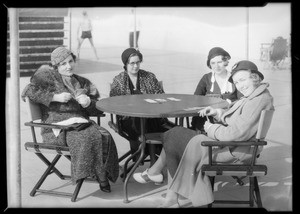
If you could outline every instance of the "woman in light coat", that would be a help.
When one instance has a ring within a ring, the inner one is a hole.
[[[244,96],[240,99],[232,103],[229,109],[215,109],[211,107],[207,107],[199,112],[200,117],[213,116],[215,123],[209,121],[205,121],[204,128],[207,135],[199,134],[192,130],[181,127],[176,127],[164,133],[163,138],[163,149],[161,155],[154,165],[149,169],[142,173],[134,173],[134,179],[141,183],[162,181],[161,170],[166,165],[168,170],[169,178],[169,184],[166,198],[161,207],[179,206],[179,195],[191,200],[193,206],[200,206],[212,203],[214,199],[210,183],[208,177],[201,174],[201,166],[208,162],[208,151],[207,147],[200,146],[202,141],[213,141],[217,140],[224,141],[243,141],[252,140],[256,134],[261,111],[265,109],[267,110],[274,109],[273,102],[273,98],[267,89],[268,83],[261,83],[264,77],[255,64],[249,61],[244,60],[237,63],[232,70],[232,74],[229,79]],[[236,147],[230,147],[215,148],[213,151],[213,161],[226,162],[245,162],[251,159],[252,147]],[[258,153],[262,152],[260,147]]]
[[[232,104],[229,109],[215,109],[211,107],[207,107],[199,112],[200,116],[213,116],[217,123],[213,124],[208,121],[205,122],[204,126],[207,136],[201,134],[192,137],[187,141],[182,141],[185,137],[185,128],[180,127],[176,127],[165,133],[163,146],[166,154],[166,161],[169,174],[172,178],[168,188],[166,199],[162,206],[166,207],[178,205],[178,199],[180,195],[191,200],[193,206],[200,206],[214,202],[212,190],[208,177],[201,174],[201,166],[208,161],[208,151],[207,147],[200,146],[202,141],[222,140],[223,141],[245,141],[254,139],[257,131],[261,111],[265,109],[267,110],[274,109],[273,102],[273,98],[267,89],[268,83],[261,83],[264,77],[258,70],[254,63],[245,60],[237,63],[234,67],[229,81],[235,84],[237,88],[244,96],[239,100]],[[213,160],[223,162],[248,162],[251,158],[253,147],[237,147],[219,147],[213,150]],[[180,145],[180,149],[186,146],[184,150],[173,149]],[[262,152],[260,147],[258,153]]]

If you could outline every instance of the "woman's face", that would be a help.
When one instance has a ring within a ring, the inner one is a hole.
[[[134,75],[138,75],[137,74],[139,70],[141,61],[140,60],[138,56],[133,56],[131,57],[130,57],[126,66],[127,66],[127,70],[130,74]]]
[[[223,61],[223,56],[219,55],[220,56],[216,56],[210,60],[210,64],[211,68],[216,74],[220,74],[225,71],[226,71],[227,62]]]
[[[254,81],[250,76],[251,72],[248,70],[241,70],[239,71],[233,75],[232,80],[233,78],[233,83],[234,83],[237,89],[238,90],[246,97],[247,97],[255,90],[257,86]]]
[[[73,71],[75,67],[75,62],[72,56],[73,55],[69,55],[66,59],[59,63],[57,67],[58,68],[58,72],[62,75],[71,76],[73,73]]]

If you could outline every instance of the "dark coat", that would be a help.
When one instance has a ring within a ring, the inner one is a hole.
[[[119,172],[118,157],[116,145],[112,137],[108,131],[102,127],[98,126],[93,120],[89,120],[93,123],[88,127],[80,131],[71,131],[67,132],[67,145],[69,146],[71,155],[71,172],[73,184],[79,179],[91,176],[92,177],[100,177],[100,175],[106,171],[109,179],[114,182],[117,180]],[[89,119],[89,114],[102,113],[94,107],[99,97],[99,93],[95,86],[86,78],[74,74],[74,76],[79,82],[82,88],[87,89],[87,95],[91,98],[91,103],[87,108],[83,108],[76,100],[72,98],[66,103],[56,102],[52,102],[53,95],[62,93],[63,92],[70,92],[63,82],[61,75],[55,70],[51,69],[47,66],[43,66],[31,77],[30,84],[26,86],[22,94],[23,97],[28,96],[30,100],[41,105],[42,113],[42,121],[49,123],[53,123],[65,120],[74,117],[80,117]],[[41,132],[44,143],[58,144],[62,144],[62,134],[61,132],[57,138],[53,133],[52,129],[47,129],[43,128]]]
[[[199,82],[196,89],[194,93],[196,95],[218,94],[220,94],[220,98],[224,99],[224,100],[228,99],[232,101],[233,102],[243,96],[236,88],[234,84],[232,84],[233,89],[232,92],[228,93],[221,94],[221,90],[217,82],[215,80],[214,84],[214,88],[213,92],[210,91],[212,84],[211,80],[212,74],[212,72],[206,74],[205,73]]]

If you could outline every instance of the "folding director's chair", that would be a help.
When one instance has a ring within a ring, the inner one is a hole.
[[[245,201],[239,200],[216,200],[212,203],[228,204],[249,204],[253,208],[255,200],[258,208],[262,207],[262,204],[257,177],[261,176],[265,176],[267,173],[267,165],[257,164],[256,162],[259,155],[257,155],[258,146],[264,146],[268,143],[264,140],[266,136],[271,123],[272,118],[274,111],[272,110],[263,110],[261,114],[255,141],[204,141],[200,144],[203,146],[208,146],[209,152],[209,163],[203,165],[201,169],[203,174],[207,175],[209,177],[211,184],[213,192],[214,190],[214,184],[215,176],[227,176],[243,178],[249,177],[249,200]],[[216,146],[249,146],[254,147],[253,151],[252,158],[249,164],[239,164],[235,163],[231,164],[217,163],[212,161],[212,147]],[[211,204],[208,206],[210,207],[213,205]]]
[[[71,197],[71,201],[75,202],[83,182],[85,180],[95,181],[94,179],[90,178],[81,179],[77,182],[76,187],[73,193],[59,192],[59,191],[39,189],[46,179],[50,174],[55,173],[59,178],[63,180],[67,180],[71,179],[71,176],[62,174],[55,166],[61,157],[62,156],[66,157],[70,162],[71,160],[70,152],[68,146],[64,146],[54,145],[43,143],[38,143],[36,138],[35,127],[46,128],[52,128],[61,129],[64,135],[64,141],[66,141],[66,135],[67,131],[71,130],[75,127],[72,125],[66,126],[50,124],[40,122],[41,116],[41,109],[39,104],[32,102],[27,96],[25,99],[28,107],[28,111],[31,121],[25,123],[26,126],[30,126],[33,139],[33,142],[25,142],[25,148],[27,151],[34,152],[47,166],[47,168],[34,187],[30,193],[30,196],[35,196],[36,192],[44,193],[48,194],[66,196]],[[55,154],[54,160],[50,161],[46,158],[44,154]],[[97,122],[100,126],[100,117],[104,117],[106,114],[95,115],[97,118]]]

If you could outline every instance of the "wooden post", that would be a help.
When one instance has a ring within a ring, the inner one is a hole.
[[[72,30],[71,25],[72,25],[71,20],[72,17],[71,8],[69,8],[69,50],[72,50],[71,45],[72,34]]]
[[[10,96],[8,97],[9,103],[9,109],[5,110],[9,112],[9,138],[6,143],[7,147],[7,171],[8,193],[8,207],[21,207],[21,154],[20,131],[20,94],[19,87],[20,89],[19,80],[20,76],[19,71],[19,30],[19,17],[17,8],[9,8],[9,22],[10,32],[9,30],[10,38],[10,72],[9,91],[6,93]]]
[[[134,46],[133,44],[134,48],[137,48],[136,42],[137,42],[136,27],[136,8],[132,9],[134,10],[134,17],[133,15],[134,19]]]
[[[247,7],[246,10],[246,59],[249,60],[249,7]]]

